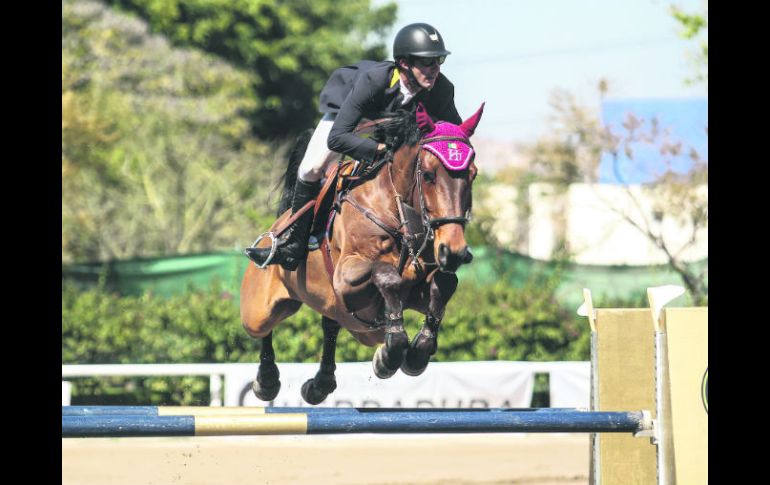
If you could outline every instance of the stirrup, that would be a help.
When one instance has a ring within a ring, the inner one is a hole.
[[[260,235],[254,242],[251,246],[252,248],[256,248],[256,247],[262,239],[266,237],[270,237],[271,241],[271,246],[269,255],[261,265],[258,265],[256,262],[252,261],[256,267],[260,269],[264,269],[270,262],[273,258],[276,252],[278,240],[275,235],[271,230]]]

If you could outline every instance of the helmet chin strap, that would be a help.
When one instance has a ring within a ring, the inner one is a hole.
[[[416,96],[421,90],[425,89],[420,84],[414,75],[411,70],[413,66],[410,61],[405,59],[404,62],[406,63],[407,67],[406,71],[406,75],[409,81],[410,88],[417,88],[417,91],[413,94]],[[399,72],[404,72],[401,68]],[[401,67],[399,64],[399,68]]]

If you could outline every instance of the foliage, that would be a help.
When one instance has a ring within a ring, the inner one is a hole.
[[[275,194],[269,191],[283,167],[282,161],[290,141],[274,140],[270,146],[253,138],[254,128],[262,136],[286,135],[310,125],[316,116],[315,99],[330,71],[360,57],[383,57],[382,45],[369,43],[391,25],[396,11],[392,4],[371,10],[369,1],[348,2],[341,11],[330,1],[161,1],[111,2],[147,17],[153,30],[166,36],[150,34],[146,21],[89,0],[62,0],[62,262],[120,259],[246,247],[271,223]]]
[[[333,70],[361,59],[385,60],[389,53],[381,39],[396,19],[396,4],[388,3],[374,8],[372,0],[351,0],[341,3],[330,0],[110,0],[110,4],[134,12],[147,21],[153,31],[167,37],[174,45],[199,48],[220,57],[253,74],[250,80],[250,98],[254,104],[249,107],[248,115],[257,135],[262,138],[284,137],[312,126],[318,119],[318,94]]]
[[[140,297],[122,297],[99,288],[81,292],[66,283],[62,290],[62,364],[139,363],[258,363],[260,343],[250,338],[241,327],[237,302],[214,283],[207,291],[192,291],[169,298],[158,298],[148,293]],[[489,286],[479,286],[463,280],[447,309],[439,339],[439,349],[433,361],[496,360],[586,360],[590,352],[587,325],[572,312],[559,307],[553,295],[558,283],[558,274],[533,275],[525,286],[516,289],[502,282]],[[207,381],[199,378],[103,379],[78,379],[74,390],[73,402],[83,399],[114,404],[147,403],[206,404],[208,399]],[[273,341],[278,363],[285,362],[320,362],[323,340],[319,315],[304,306],[300,311],[276,328]],[[338,337],[337,362],[366,361],[372,358],[375,349],[358,344],[344,329]],[[412,335],[422,326],[422,315],[407,310],[405,317],[408,332]]]
[[[698,50],[693,59],[696,73],[694,78],[686,81],[691,84],[702,82],[708,85],[708,1],[703,0],[703,11],[699,13],[684,12],[681,8],[671,5],[670,10],[671,14],[683,29],[681,33],[682,37],[689,40],[698,38],[699,42]]]
[[[145,23],[115,12],[96,2],[68,0],[62,2],[62,261],[97,260],[198,251],[248,245],[256,233],[255,226],[271,221],[270,210],[266,205],[268,181],[275,178],[276,159],[283,153],[251,139],[249,119],[243,113],[255,107],[249,88],[253,76],[197,50],[171,48],[163,37],[149,35]]]

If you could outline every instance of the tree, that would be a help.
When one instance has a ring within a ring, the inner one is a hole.
[[[249,245],[256,235],[256,225],[264,225],[273,218],[265,202],[280,152],[252,139],[248,119],[243,113],[254,106],[249,89],[252,75],[198,50],[171,48],[163,37],[150,35],[144,22],[115,12],[98,2],[65,0],[62,7],[62,261],[107,259],[201,251]]]
[[[568,93],[556,92],[551,100],[556,113],[551,134],[524,148],[529,155],[537,180],[550,182],[563,187],[576,182],[585,182],[595,186],[598,180],[598,169],[602,154],[607,154],[615,163],[624,155],[632,164],[638,160],[634,148],[644,144],[655,147],[661,159],[670,166],[670,159],[686,153],[692,162],[686,173],[669,169],[656,177],[650,182],[637,187],[622,183],[630,207],[604,197],[595,191],[606,207],[616,213],[635,228],[664,253],[671,268],[678,273],[696,305],[707,302],[707,264],[701,269],[683,260],[683,255],[699,241],[699,236],[708,228],[708,162],[693,148],[685,147],[681,141],[671,139],[657,119],[643,120],[629,113],[619,131],[603,125],[596,113],[581,105]],[[690,232],[683,244],[667,238],[664,228],[667,222],[675,222]],[[654,200],[651,218],[644,206],[643,200]],[[609,90],[606,82],[602,82],[599,89],[601,97]]]
[[[324,0],[110,0],[112,5],[134,12],[147,21],[152,31],[165,36],[176,46],[198,48],[218,56],[251,73],[250,90],[253,104],[247,112],[255,133],[260,138],[286,137],[314,125],[318,118],[318,94],[334,68],[363,59],[384,59],[389,54],[381,40],[396,19],[396,4],[390,3],[374,8],[369,0],[349,0],[345,2]]]

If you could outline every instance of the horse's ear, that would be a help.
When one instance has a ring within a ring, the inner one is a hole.
[[[433,132],[435,128],[435,125],[432,119],[421,102],[418,102],[416,110],[416,119],[419,129],[425,134]]]
[[[469,118],[463,122],[460,126],[460,128],[466,136],[466,137],[470,138],[473,134],[480,120],[484,108],[485,102],[483,102],[479,109]]]

